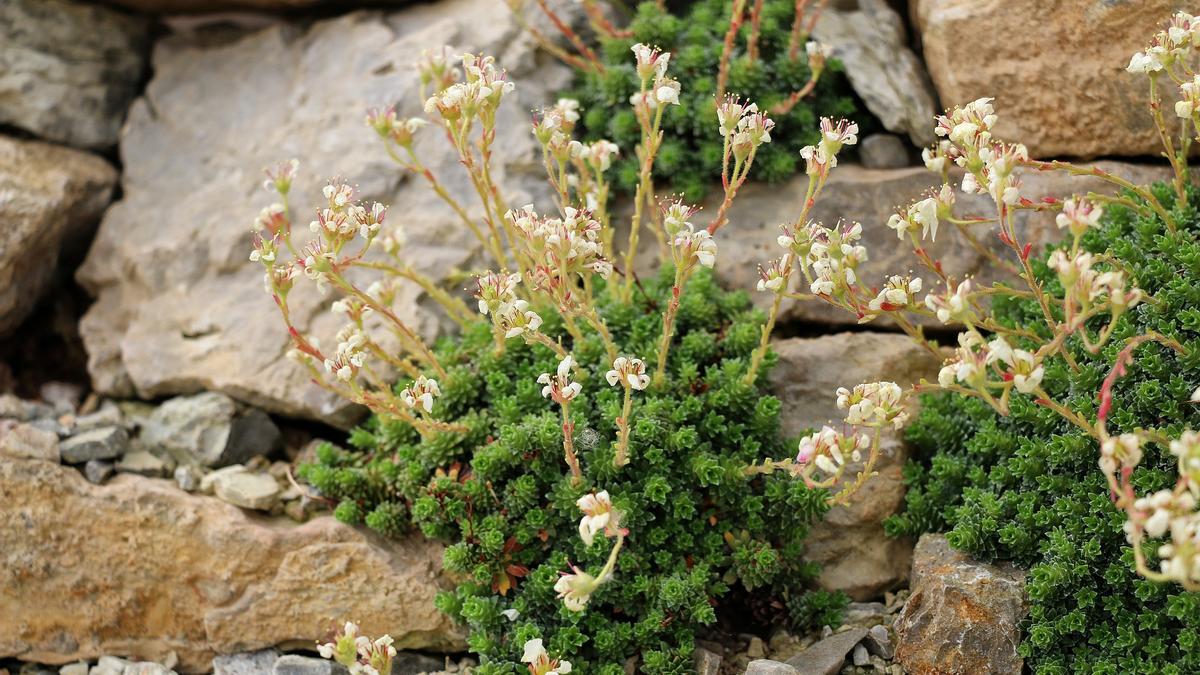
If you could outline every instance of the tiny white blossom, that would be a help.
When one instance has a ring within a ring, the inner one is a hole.
[[[623,387],[627,387],[637,390],[643,390],[650,384],[650,378],[646,373],[646,365],[641,359],[623,356],[619,356],[614,361],[611,369],[606,374],[606,379],[611,386],[615,386],[619,384]]]

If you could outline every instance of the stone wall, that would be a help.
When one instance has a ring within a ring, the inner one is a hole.
[[[0,403],[0,656],[57,665],[111,654],[201,673],[213,667],[213,656],[281,646],[309,645],[350,613],[370,632],[390,632],[404,648],[462,650],[462,636],[430,604],[441,579],[439,546],[420,540],[387,543],[314,514],[318,502],[287,478],[312,432],[335,440],[364,413],[314,385],[284,354],[289,343],[255,266],[247,263],[251,222],[268,197],[261,192],[262,167],[293,156],[302,164],[294,202],[313,203],[324,178],[339,174],[410,220],[410,260],[440,283],[477,253],[449,210],[417,181],[400,175],[362,120],[366,108],[396,104],[402,115],[420,114],[418,83],[410,65],[420,50],[445,44],[494,54],[519,86],[502,113],[494,170],[511,203],[546,202],[548,190],[526,119],[570,82],[571,72],[538,49],[500,0],[219,0],[8,0],[0,3],[0,343],[4,354],[59,358],[37,347],[47,329],[40,308],[58,307],[73,278],[92,304],[67,322],[87,353],[87,369],[71,384],[51,383]],[[1009,0],[851,0],[832,4],[814,30],[846,65],[849,81],[885,131],[862,141],[862,164],[838,167],[813,217],[827,223],[860,220],[872,258],[860,271],[872,280],[911,264],[884,223],[893,209],[938,182],[917,161],[938,109],[994,95],[1000,136],[1023,141],[1040,158],[1100,158],[1103,169],[1143,183],[1165,175],[1144,101],[1145,81],[1122,72],[1130,54],[1183,0],[1125,2]],[[787,303],[780,333],[816,337],[781,339],[773,387],[785,404],[788,434],[838,416],[830,405],[837,385],[887,377],[907,385],[936,371],[937,363],[884,325],[843,333],[853,322],[817,304]],[[833,510],[813,534],[808,557],[825,565],[820,584],[866,601],[906,584],[913,543],[883,538],[881,521],[902,504],[903,441],[888,440],[889,456],[859,504]],[[772,258],[777,225],[793,219],[807,183],[802,178],[779,185],[748,184],[719,238],[718,275],[732,287],[753,288],[756,264]],[[951,236],[931,248],[952,273],[998,278],[984,255]],[[440,138],[419,139],[418,150],[455,191],[470,187]],[[1030,198],[1103,189],[1098,181],[1029,174],[1025,181]],[[428,336],[446,331],[419,290],[410,290],[396,309]],[[298,328],[331,337],[338,325],[323,305],[311,298],[293,308]],[[1017,228],[1040,248],[1058,235],[1046,213],[1024,213]],[[13,359],[0,370],[0,390],[10,389],[39,363]],[[985,199],[960,197],[959,212],[976,216],[990,208]]]

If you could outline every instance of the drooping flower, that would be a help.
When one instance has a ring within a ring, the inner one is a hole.
[[[573,358],[568,354],[560,362],[554,375],[543,373],[538,377],[537,382],[544,385],[542,391],[543,397],[551,398],[560,405],[568,403],[579,395],[583,386],[579,383],[571,380],[571,369],[574,363]]]
[[[619,384],[623,387],[627,387],[637,390],[643,390],[650,384],[650,378],[646,373],[645,363],[640,359],[631,357],[619,356],[614,361],[611,369],[606,374],[606,379],[611,386],[615,386]]]
[[[582,612],[590,600],[591,595],[599,585],[599,580],[577,567],[572,567],[573,573],[563,573],[554,586],[558,598],[562,599],[565,607],[569,610],[575,612]]]
[[[969,296],[971,289],[971,282],[967,277],[951,292],[947,289],[943,295],[927,294],[925,301],[926,306],[935,313],[939,321],[944,324],[973,321],[975,315],[969,301]]]
[[[1064,201],[1062,210],[1056,217],[1056,224],[1061,229],[1069,229],[1073,236],[1080,237],[1090,228],[1099,228],[1099,222],[1103,214],[1103,209],[1084,197],[1073,197]]]
[[[421,375],[410,385],[401,392],[401,400],[406,406],[412,409],[420,409],[427,413],[432,412],[434,399],[442,395],[437,381]]]
[[[591,547],[596,534],[603,532],[605,536],[616,536],[620,530],[620,511],[614,510],[608,491],[601,491],[596,493],[585,494],[577,500],[576,504],[584,514],[579,523],[579,534],[585,545]]]

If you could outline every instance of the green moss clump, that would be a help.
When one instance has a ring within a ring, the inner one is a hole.
[[[626,151],[615,164],[616,187],[632,191],[638,178],[638,162],[632,150],[640,141],[640,129],[628,100],[639,87],[631,47],[639,42],[672,52],[669,74],[681,82],[680,106],[669,106],[663,121],[664,139],[654,171],[663,193],[680,192],[687,201],[698,202],[712,184],[720,180],[722,148],[714,102],[718,70],[731,12],[728,0],[697,0],[679,16],[658,8],[655,2],[641,2],[630,25],[631,37],[602,39],[599,57],[606,69],[604,73],[580,72],[572,90],[562,94],[579,100],[583,109],[578,131],[585,140],[607,138]],[[777,183],[805,169],[798,150],[819,140],[819,117],[848,118],[857,122],[864,133],[878,126],[858,105],[839,62],[830,59],[814,91],[785,115],[771,115],[776,124],[771,143],[759,147],[750,178]],[[795,9],[794,0],[767,0],[764,4],[759,42],[760,58],[751,63],[745,53],[751,22],[745,20],[731,56],[727,91],[755,103],[765,112],[806,85],[811,75],[802,44],[797,60],[788,59],[789,38]]]
[[[976,399],[948,395],[925,398],[922,412],[907,433],[922,457],[907,468],[907,509],[886,524],[891,535],[947,530],[951,545],[987,559],[1011,560],[1029,569],[1030,614],[1024,625],[1021,650],[1033,672],[1050,674],[1087,673],[1200,673],[1200,594],[1184,592],[1178,585],[1149,582],[1134,573],[1133,555],[1121,529],[1125,518],[1112,504],[1098,464],[1099,450],[1092,439],[1028,397],[1014,395],[1010,417],[1000,417]],[[1175,437],[1183,428],[1200,428],[1200,407],[1186,403],[1200,378],[1200,216],[1194,206],[1171,208],[1179,230],[1172,235],[1158,218],[1109,205],[1101,228],[1086,235],[1083,246],[1093,253],[1110,252],[1150,298],[1123,317],[1112,339],[1099,355],[1088,354],[1075,338],[1070,350],[1079,367],[1075,371],[1060,357],[1046,362],[1045,388],[1052,396],[1094,420],[1101,383],[1126,339],[1153,330],[1176,340],[1188,350],[1186,357],[1153,343],[1138,347],[1130,373],[1116,382],[1109,422],[1110,434],[1154,427]],[[1140,494],[1175,486],[1176,462],[1166,449],[1150,445],[1134,479]],[[1045,326],[1034,300],[1008,300],[995,305],[999,318],[1007,324],[1044,332]],[[1061,287],[1043,264],[1036,269],[1053,294],[1061,298]],[[1174,205],[1173,192],[1163,184],[1152,189],[1163,204]],[[1200,190],[1191,189],[1188,203],[1200,204]]]
[[[622,390],[607,385],[605,352],[597,337],[570,347],[581,368],[583,395],[571,405],[584,483],[573,487],[563,456],[560,408],[541,396],[538,374],[554,371],[558,359],[547,348],[510,341],[503,356],[496,356],[490,325],[483,319],[467,327],[461,336],[442,340],[436,351],[447,372],[435,411],[444,419],[465,424],[470,431],[420,438],[411,427],[375,418],[352,435],[353,452],[325,447],[301,474],[339,504],[337,516],[391,534],[412,528],[448,543],[443,562],[458,588],[439,597],[438,607],[470,627],[469,647],[482,657],[481,675],[526,672],[518,661],[525,640],[541,636],[552,655],[570,660],[578,672],[618,675],[628,656],[641,655],[641,673],[691,673],[695,631],[716,622],[719,609],[728,605],[743,627],[750,620],[805,626],[837,623],[845,596],[808,590],[818,570],[801,558],[808,526],[825,512],[827,493],[783,474],[747,478],[742,469],[751,462],[791,455],[795,448],[779,436],[780,401],[743,380],[764,319],[742,292],[724,293],[706,270],[692,279],[682,301],[666,387],[635,393],[628,467],[612,468]],[[596,574],[603,565],[612,541],[598,540],[590,549],[579,540],[577,499],[588,491],[608,490],[630,533],[611,582],[602,586],[583,613],[571,613],[556,599],[553,584],[572,564]],[[601,302],[601,311],[618,343],[634,355],[651,356],[661,330],[661,305],[669,295],[671,270],[664,270],[632,304]],[[546,310],[543,331],[552,336],[562,333],[554,312]],[[501,613],[510,608],[520,613],[514,621]]]

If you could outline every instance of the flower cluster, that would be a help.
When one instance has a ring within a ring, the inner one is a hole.
[[[392,663],[396,653],[391,636],[385,635],[375,640],[358,634],[358,625],[348,621],[331,642],[317,645],[318,652],[323,658],[331,659],[345,667],[351,675],[389,675],[392,671]]]

